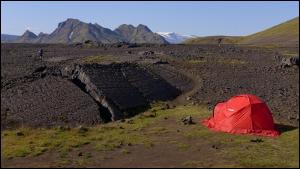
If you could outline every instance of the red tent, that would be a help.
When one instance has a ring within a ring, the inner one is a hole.
[[[202,121],[202,124],[215,131],[220,131],[237,134],[253,134],[265,136],[278,136],[279,132],[275,128],[272,115],[268,107],[264,102],[254,95],[244,94],[246,95],[238,95],[233,97],[227,101],[222,103],[217,104],[214,109],[213,116],[209,118]]]

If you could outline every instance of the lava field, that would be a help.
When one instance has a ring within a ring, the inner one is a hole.
[[[181,101],[172,102],[177,104],[193,104],[206,105],[211,108],[217,103],[225,100],[235,95],[247,93],[256,95],[266,102],[271,110],[276,121],[282,123],[298,126],[299,118],[299,66],[282,67],[280,63],[285,56],[286,51],[298,53],[298,48],[265,48],[225,45],[219,47],[215,45],[139,45],[117,44],[112,45],[106,44],[89,45],[81,44],[72,45],[46,44],[1,44],[1,129],[7,129],[26,126],[36,127],[41,126],[47,127],[65,125],[75,126],[83,124],[92,125],[133,116],[138,109],[148,107],[152,102],[165,101],[169,103],[181,97]],[[44,57],[42,62],[36,55],[41,47],[44,51]]]

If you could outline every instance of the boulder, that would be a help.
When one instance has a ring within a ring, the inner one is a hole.
[[[299,58],[297,57],[292,57],[288,58],[283,58],[280,63],[281,68],[284,68],[294,66],[294,65],[299,66]]]
[[[154,53],[154,51],[146,51],[142,53],[144,54],[142,55],[148,56],[149,55],[153,55]]]

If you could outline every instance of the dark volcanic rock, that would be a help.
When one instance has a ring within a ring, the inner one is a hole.
[[[123,112],[130,109],[147,106],[150,102],[160,100],[169,100],[174,98],[180,94],[180,91],[158,76],[149,72],[141,67],[136,65],[124,63],[125,64],[96,65],[98,64],[86,65],[82,66],[78,65],[74,68],[66,67],[63,72],[63,76],[68,76],[74,80],[80,81],[80,86],[94,98],[99,104],[108,109],[111,114],[111,120],[117,120],[122,118],[125,116]]]
[[[291,66],[295,65],[299,66],[299,58],[297,57],[292,57],[288,58],[283,58],[281,61],[280,66],[283,68],[287,67],[291,67]]]
[[[1,121],[1,128],[16,126],[31,126],[35,127],[40,126],[66,125],[67,124],[81,124],[83,123],[89,125],[99,123],[102,121],[100,117],[98,107],[95,103],[92,98],[82,91],[74,84],[67,80],[57,77],[48,76],[43,79],[37,80],[31,83],[26,83],[1,92],[1,107],[9,109],[6,118]]]
[[[58,117],[64,115],[61,119],[68,118],[71,127],[76,123],[85,124],[99,123],[111,120],[111,112],[103,105],[97,101],[80,81],[76,81],[75,67],[69,69],[69,74],[61,70],[72,63],[80,64],[85,57],[102,55],[106,56],[111,55],[119,62],[130,61],[138,65],[131,64],[101,65],[99,71],[92,71],[99,66],[82,67],[85,73],[92,76],[91,84],[97,83],[96,89],[107,95],[107,99],[121,111],[127,108],[133,107],[128,95],[133,93],[126,92],[126,87],[135,93],[133,98],[142,98],[138,105],[147,105],[151,98],[163,98],[163,96],[156,96],[157,93],[175,96],[174,87],[184,92],[189,92],[191,97],[190,102],[207,106],[213,108],[216,103],[224,101],[237,94],[250,93],[258,96],[267,103],[276,122],[297,126],[299,122],[299,66],[294,66],[284,69],[278,68],[281,58],[275,59],[275,55],[283,56],[287,49],[296,54],[299,48],[279,48],[269,49],[237,46],[231,49],[229,45],[223,45],[221,50],[218,46],[208,45],[158,45],[140,44],[130,48],[131,54],[126,53],[130,44],[122,44],[119,48],[115,45],[99,43],[99,46],[84,47],[68,45],[44,44],[1,44],[1,114],[2,126],[13,127],[15,123],[20,127],[23,119],[24,125],[38,126],[59,125],[63,124]],[[44,48],[45,61],[42,63],[35,57],[39,48]],[[168,64],[153,64],[160,60],[160,54],[169,56]],[[200,79],[198,84],[181,73],[186,73]],[[141,54],[145,51],[155,51],[152,58]],[[46,65],[46,70],[34,72],[44,65]],[[173,89],[169,90],[166,83],[173,85]],[[159,86],[164,86],[168,92],[159,89]],[[142,86],[141,80],[148,82],[146,86]],[[119,88],[125,88],[120,90],[120,98],[117,98]],[[97,80],[98,77],[105,80]],[[151,90],[153,84],[155,90]],[[149,77],[144,79],[139,77]],[[133,112],[127,110],[123,112]],[[221,53],[224,48],[224,53]]]
[[[186,125],[196,124],[193,122],[193,121],[191,116],[187,116],[187,117],[181,119],[181,122]]]

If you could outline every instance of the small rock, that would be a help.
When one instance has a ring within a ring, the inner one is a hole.
[[[262,139],[258,138],[256,139],[251,139],[250,142],[256,142],[257,143],[264,142]]]
[[[165,105],[166,109],[169,109],[170,108],[169,104],[167,104]]]
[[[40,75],[41,78],[43,78],[47,75],[47,71],[43,71]]]
[[[84,133],[88,131],[88,128],[81,126],[79,126],[78,129],[79,129],[79,133]]]
[[[37,68],[33,71],[35,72],[33,73],[42,72],[48,67],[44,66],[41,66]]]
[[[156,117],[156,112],[146,112],[142,114],[144,115],[142,116],[147,117],[153,117],[151,118]]]
[[[194,124],[194,123],[191,116],[188,116],[184,118],[183,117],[181,121],[186,125]]]
[[[24,136],[24,133],[20,131],[19,131],[15,134],[18,136]]]
[[[154,53],[154,51],[146,51],[142,54],[145,55],[153,55]]]
[[[134,123],[133,120],[128,120],[127,123],[129,124],[133,124]]]
[[[122,141],[119,143],[119,146],[123,146],[124,145]]]
[[[295,119],[293,116],[289,115],[288,116],[288,120],[291,120]]]
[[[68,126],[58,126],[57,128],[58,130],[63,131],[70,130],[70,127]]]
[[[153,109],[149,111],[153,112],[157,112],[157,110],[155,109]]]
[[[212,148],[217,149],[219,149],[219,147],[215,145],[212,145]]]
[[[58,126],[58,128],[57,126],[58,130],[64,131],[66,129],[62,126]]]
[[[175,107],[175,105],[171,104],[170,105],[168,104],[170,109],[176,108]]]
[[[189,95],[186,99],[187,101],[191,100],[191,97]]]
[[[166,105],[162,105],[164,106],[160,109],[165,110],[170,108],[170,105],[168,104],[164,104]]]

